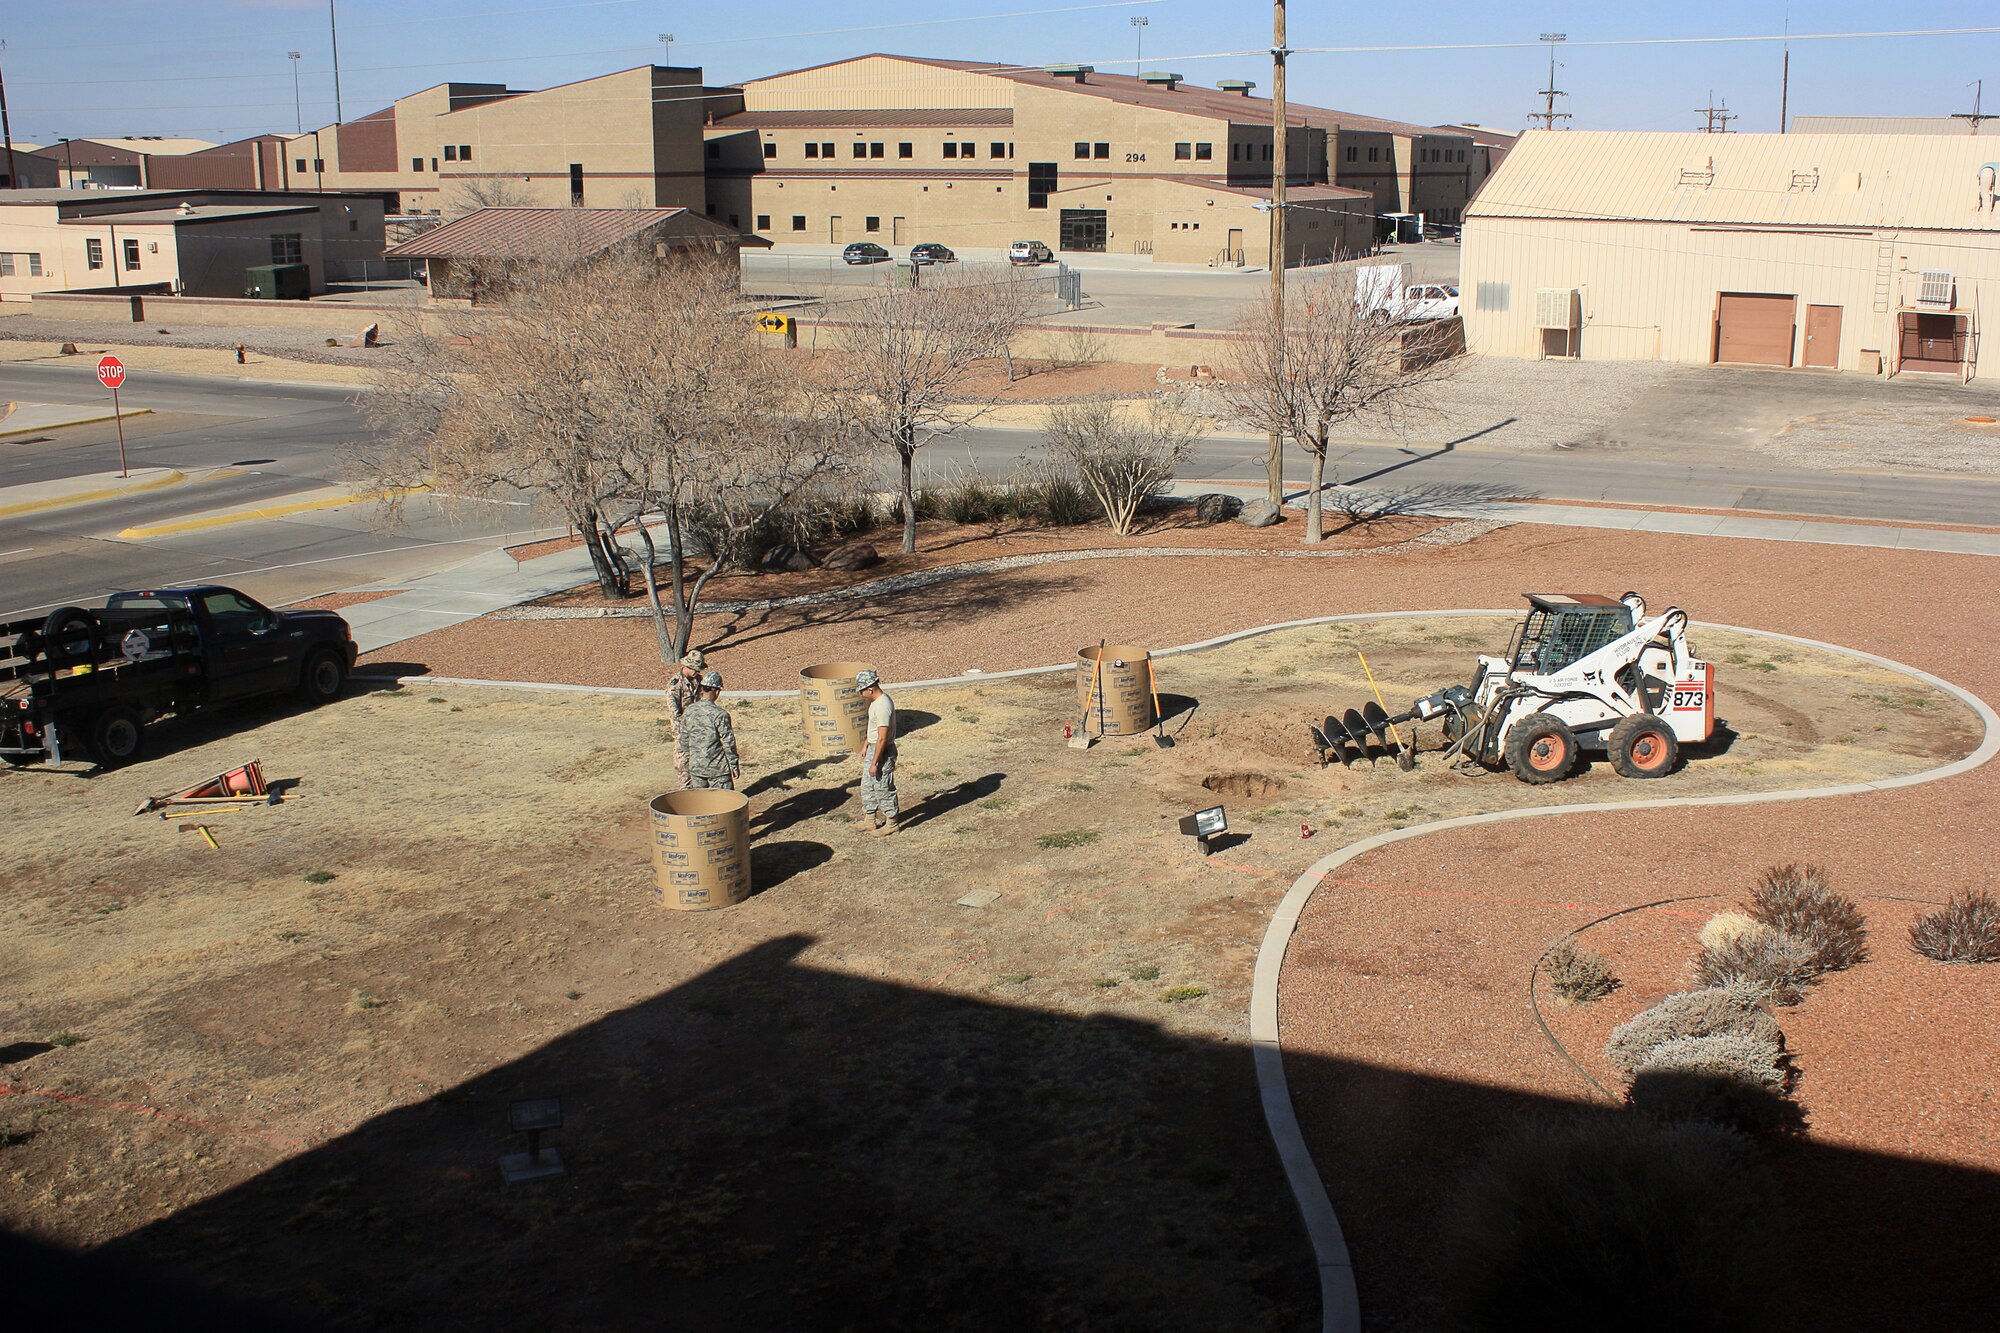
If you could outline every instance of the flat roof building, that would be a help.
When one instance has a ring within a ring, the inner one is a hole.
[[[1617,133],[1537,130],[1524,133],[1468,210],[1460,279],[1468,349],[1490,355],[1732,364],[1972,377],[1980,366],[1982,310],[2000,299],[2000,175],[1991,140],[1970,135]]]
[[[0,301],[59,291],[149,291],[191,296],[242,297],[249,269],[270,264],[306,264],[312,293],[324,292],[327,282],[361,275],[364,262],[379,265],[383,250],[383,199],[370,194],[294,194],[217,190],[20,190],[0,193]]]
[[[1019,67],[873,53],[741,84],[741,111],[714,107],[707,129],[708,214],[775,243],[825,245],[867,240],[898,248],[925,241],[996,250],[1017,239],[1036,239],[1065,252],[1118,252],[1186,263],[1267,264],[1273,148],[1271,105],[1244,79],[1204,88],[1167,71],[1115,76],[1086,66]],[[1376,240],[1379,213],[1419,212],[1454,220],[1470,193],[1469,137],[1431,128],[1298,104],[1288,117],[1289,261],[1364,251]]]
[[[388,250],[388,259],[427,261],[430,292],[435,298],[479,300],[502,292],[518,266],[600,255],[622,245],[649,245],[660,259],[690,252],[735,255],[741,241],[737,233],[682,208],[499,208],[485,208],[433,228]]]

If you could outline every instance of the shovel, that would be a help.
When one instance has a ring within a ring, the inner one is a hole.
[[[1153,738],[1158,749],[1174,748],[1175,740],[1164,732],[1164,716],[1160,706],[1156,675],[1152,660],[1148,658],[1149,685],[1156,717],[1156,730]]]
[[[1095,660],[1091,687],[1083,703],[1076,729],[1066,742],[1068,748],[1083,750],[1089,749],[1093,741],[1088,731],[1091,704],[1093,699],[1098,702],[1100,714],[1100,735],[1103,730],[1102,716],[1103,704],[1101,681],[1103,666],[1103,651],[1106,641],[1101,639],[1099,654]]]

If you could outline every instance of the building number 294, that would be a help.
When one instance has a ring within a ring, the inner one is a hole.
[[[1128,152],[1125,156],[1125,160],[1129,163],[1142,162],[1146,161],[1146,155],[1142,152]]]

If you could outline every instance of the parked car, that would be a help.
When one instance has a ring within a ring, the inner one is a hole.
[[[0,758],[10,765],[61,761],[82,750],[106,770],[131,762],[142,753],[146,725],[166,714],[183,715],[243,699],[292,693],[309,703],[325,703],[341,695],[358,652],[348,622],[330,611],[272,611],[232,588],[205,586],[115,593],[101,610],[66,605],[45,616],[0,623]]]
[[[1034,265],[1054,261],[1054,255],[1049,246],[1039,240],[1022,240],[1013,242],[1009,251],[1010,263],[1017,266]]]
[[[846,246],[841,254],[844,262],[850,265],[876,263],[890,259],[889,251],[881,245],[870,242],[856,242]]]
[[[910,253],[912,263],[919,265],[940,264],[956,262],[956,255],[948,248],[940,244],[932,243],[923,243],[913,247]]]

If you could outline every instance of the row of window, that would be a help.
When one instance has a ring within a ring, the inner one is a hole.
[[[1419,160],[1427,162],[1465,162],[1465,150],[1450,150],[1433,148],[1421,150]],[[1348,163],[1358,162],[1358,146],[1350,145],[1345,148],[1345,158]],[[1367,161],[1374,162],[1381,160],[1382,151],[1378,146],[1372,146],[1367,149]]]
[[[1176,160],[1211,160],[1213,155],[1213,144],[1204,142],[1196,143],[1179,142],[1175,144],[1174,156]]]
[[[864,231],[868,233],[878,233],[881,229],[881,217],[873,215],[864,216]],[[791,215],[790,220],[790,230],[794,232],[804,232],[807,228],[807,215]],[[771,231],[771,216],[759,214],[755,218],[755,230],[761,232]],[[731,226],[736,225],[736,215],[732,214],[729,218]]]
[[[974,159],[979,157],[979,144],[975,142],[944,141],[940,153],[946,159]],[[851,157],[855,159],[881,159],[885,157],[885,143],[856,141],[850,144]],[[809,141],[804,144],[804,156],[808,159],[832,159],[837,156],[836,143],[828,141]],[[1011,159],[1014,155],[1014,144],[1005,142],[989,142],[987,156],[996,159]],[[913,159],[914,143],[901,142],[896,145],[898,159]],[[767,159],[777,159],[779,144],[767,141],[763,145],[763,156]],[[710,142],[706,156],[713,158],[720,157],[720,143]]]
[[[126,271],[138,270],[141,266],[141,254],[139,240],[128,238],[122,241],[123,266]],[[96,238],[86,238],[86,266],[92,270],[102,269],[105,265],[103,240]],[[38,264],[40,256],[35,256]]]
[[[44,276],[42,266],[42,255],[38,252],[0,252],[0,277],[11,277],[18,276],[39,277]]]

